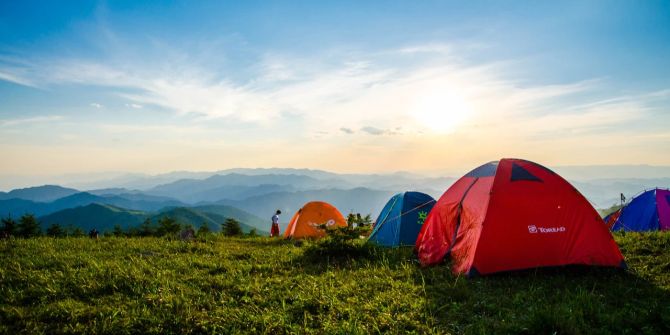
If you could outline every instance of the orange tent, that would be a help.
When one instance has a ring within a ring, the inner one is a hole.
[[[319,238],[325,236],[325,232],[315,227],[324,224],[327,228],[346,227],[347,224],[345,219],[339,211],[333,206],[327,203],[318,201],[309,202],[296,212],[289,223],[284,234],[284,238]]]

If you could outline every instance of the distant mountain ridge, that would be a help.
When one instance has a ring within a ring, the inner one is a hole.
[[[255,217],[251,226],[267,231],[267,222],[276,209],[283,210],[282,220],[284,224],[305,202],[320,200],[332,203],[345,215],[350,212],[376,215],[391,195],[408,190],[421,191],[438,199],[456,179],[448,177],[435,178],[406,173],[382,174],[339,174],[320,170],[300,169],[230,169],[217,172],[191,172],[185,171],[153,176],[146,180],[140,175],[133,176],[138,184],[118,184],[83,192],[76,189],[53,185],[46,185],[15,190],[0,193],[0,215],[18,217],[25,213],[32,213],[42,217],[67,209],[96,204],[132,211],[141,211],[150,215],[180,207],[195,208],[222,205],[233,207]],[[623,193],[628,198],[646,189],[657,187],[670,187],[670,177],[653,178],[602,178],[569,180],[597,208],[606,208],[619,201],[619,194]],[[560,174],[581,176],[596,172],[598,167],[569,167],[563,173],[560,167],[555,169]],[[199,218],[208,221],[221,219],[222,213],[210,213],[204,217],[185,211],[176,211],[186,217]],[[653,174],[664,174],[665,167],[643,167]],[[151,185],[147,188],[137,187],[141,185]]]
[[[181,206],[185,204],[174,199],[141,194],[127,194],[104,196],[100,196],[84,192],[78,192],[58,199],[51,202],[38,202],[22,199],[15,199],[0,200],[0,216],[8,216],[6,215],[20,216],[26,213],[31,213],[39,216],[48,214],[62,210],[95,203],[111,205],[132,210],[155,211],[165,207],[174,206]]]
[[[205,179],[182,179],[168,184],[160,185],[145,191],[145,193],[149,194],[173,197],[182,201],[192,203],[211,201],[222,199],[241,199],[251,196],[281,191],[288,191],[322,187],[325,182],[310,177],[297,175],[270,175],[250,176],[238,174],[229,174],[225,175],[217,175],[211,176]]]
[[[17,189],[16,189],[6,193],[4,192],[0,192],[0,200],[15,199],[19,199],[28,200],[36,202],[50,202],[79,192],[78,190],[70,188],[63,187],[56,185],[45,185],[39,186]]]
[[[221,200],[216,204],[223,204],[232,206],[253,213],[265,213],[269,217],[278,209],[283,212],[282,222],[288,222],[291,216],[306,203],[312,201],[324,201],[329,203],[338,208],[344,216],[351,212],[365,214],[377,215],[389,198],[396,193],[395,192],[374,190],[365,188],[356,188],[348,190],[334,189],[301,191],[293,192],[279,192],[255,196],[242,200]]]

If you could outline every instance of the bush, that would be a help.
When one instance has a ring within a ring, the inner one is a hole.
[[[158,222],[158,228],[156,231],[156,236],[166,236],[175,237],[181,230],[181,225],[172,218],[166,216],[161,218]]]
[[[19,236],[27,238],[32,237],[39,236],[42,234],[40,226],[37,220],[33,214],[24,214],[20,219],[17,228],[18,237]]]
[[[326,256],[332,259],[346,259],[371,256],[372,247],[362,238],[368,235],[370,230],[370,225],[357,226],[349,225],[345,227],[332,228],[328,228],[323,224],[316,227],[326,232],[326,237],[309,246],[305,251],[305,256],[316,260]]]
[[[208,224],[209,223],[203,222],[201,226],[198,228],[196,236],[201,236],[209,234],[211,231]]]
[[[259,236],[257,232],[257,229],[256,228],[252,228],[247,235],[249,237],[255,237]]]
[[[55,223],[49,226],[46,232],[47,235],[53,237],[62,237],[66,236],[66,232],[60,225]]]
[[[7,236],[11,236],[15,235],[16,225],[17,225],[15,220],[11,218],[11,216],[6,217],[8,218],[2,218],[2,223],[3,225],[2,230],[4,235]]]
[[[226,219],[222,225],[222,233],[226,236],[239,236],[243,235],[243,232],[240,225],[240,222],[233,218],[226,218]]]

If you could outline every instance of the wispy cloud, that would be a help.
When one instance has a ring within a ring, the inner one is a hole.
[[[385,134],[385,130],[370,126],[366,126],[359,129],[363,132],[367,133],[371,135],[381,135]]]
[[[298,115],[305,120],[306,126],[323,124],[325,117],[329,120],[328,136],[354,133],[352,126],[369,135],[400,134],[392,130],[400,126],[414,134],[429,131],[439,122],[457,122],[461,130],[476,127],[473,132],[485,129],[516,128],[515,124],[529,125],[521,134],[535,134],[548,127],[555,130],[561,125],[586,129],[605,113],[596,104],[617,109],[622,116],[608,118],[608,124],[621,124],[641,116],[647,98],[635,96],[624,99],[617,97],[583,100],[578,105],[567,98],[597,90],[603,80],[589,79],[565,84],[525,85],[508,75],[505,63],[485,64],[470,64],[444,55],[456,53],[457,46],[430,43],[394,49],[387,53],[347,53],[326,57],[322,55],[307,59],[269,53],[251,72],[256,76],[244,82],[236,81],[222,73],[207,72],[208,64],[195,63],[190,59],[171,60],[173,71],[136,65],[131,62],[97,62],[79,59],[47,59],[24,61],[19,67],[0,61],[0,79],[29,86],[36,81],[46,85],[75,84],[106,87],[126,101],[125,106],[136,109],[151,105],[170,110],[179,115],[193,114],[206,120],[218,118],[264,124],[288,114]],[[422,53],[422,62],[412,62],[414,53]],[[664,97],[667,93],[659,92],[652,97]],[[92,107],[101,108],[101,103],[91,103]],[[366,126],[374,122],[378,127]],[[332,58],[342,59],[333,63]]]
[[[2,80],[6,81],[25,86],[33,87],[37,86],[32,82],[25,78],[19,75],[7,72],[5,72],[6,70],[4,71],[0,71],[0,80]]]
[[[51,122],[58,121],[63,119],[63,117],[59,115],[52,115],[48,116],[41,116],[25,118],[9,119],[4,120],[0,120],[0,127],[22,126],[23,125],[39,123],[46,123]]]
[[[103,108],[104,106],[98,103],[91,103],[90,106],[91,106],[98,109]]]

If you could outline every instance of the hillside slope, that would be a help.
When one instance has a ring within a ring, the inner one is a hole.
[[[155,224],[160,218],[167,217],[174,219],[181,225],[190,225],[198,229],[203,223],[207,223],[211,231],[220,231],[222,223],[228,218],[233,218],[239,221],[244,232],[248,232],[255,228],[259,234],[268,234],[268,229],[261,219],[243,211],[229,206],[208,206],[192,208],[188,207],[177,207],[167,208],[159,212],[150,212],[131,210],[106,204],[93,203],[88,205],[70,208],[39,217],[43,229],[55,223],[65,226],[70,225],[81,228],[87,231],[94,228],[101,232],[111,231],[116,224],[125,229],[138,226],[148,218]]]
[[[197,229],[204,224],[207,224],[210,230],[217,232],[221,230],[221,226],[227,218],[233,218],[239,221],[243,232],[247,233],[255,228],[259,234],[266,234],[267,228],[262,229],[249,223],[251,219],[254,224],[258,225],[258,219],[253,217],[249,214],[237,209],[231,208],[231,210],[218,210],[208,211],[200,208],[178,207],[165,210],[151,217],[152,222],[156,222],[163,217],[169,217],[175,220],[182,225],[190,225]],[[222,206],[213,206],[216,207],[224,207]],[[239,213],[232,213],[236,211]],[[223,215],[219,213],[225,213]]]
[[[86,232],[94,228],[101,232],[111,230],[115,225],[119,225],[124,229],[140,225],[150,215],[144,212],[129,210],[109,205],[99,204],[95,203],[84,206],[62,210],[39,218],[40,223],[44,229],[52,224],[58,224],[64,226],[70,225],[81,228]]]

